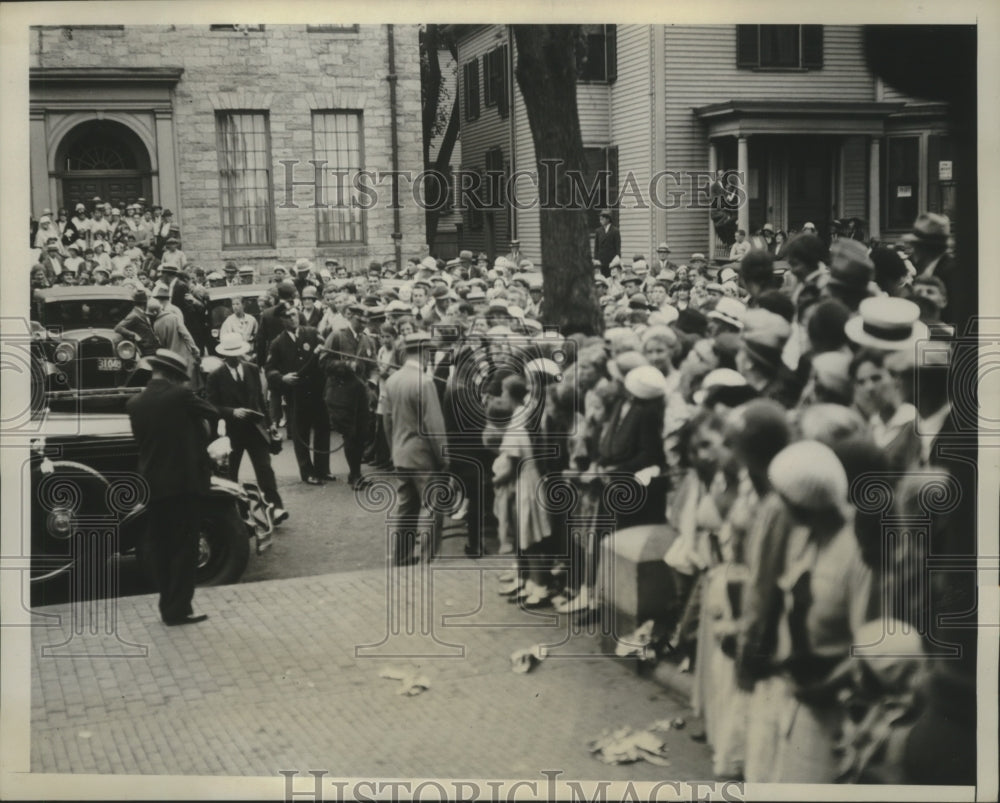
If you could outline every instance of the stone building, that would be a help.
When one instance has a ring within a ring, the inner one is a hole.
[[[354,188],[359,171],[419,170],[422,166],[418,26],[194,25],[146,26],[42,26],[31,29],[30,142],[32,210],[67,208],[96,196],[120,206],[141,197],[173,211],[188,258],[211,270],[230,260],[260,268],[305,257],[319,261],[331,256],[351,266],[422,254],[425,247],[425,213],[405,195],[400,210],[390,209],[388,183],[366,192]],[[332,171],[344,176],[342,193]],[[371,208],[351,206],[352,196]],[[390,92],[395,83],[395,115]]]

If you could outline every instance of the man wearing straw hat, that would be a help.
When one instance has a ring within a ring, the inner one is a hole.
[[[274,524],[280,524],[290,516],[283,506],[270,460],[271,424],[264,398],[259,368],[243,359],[252,349],[250,343],[237,331],[222,333],[216,352],[225,362],[208,376],[206,389],[209,401],[217,407],[220,415],[226,423],[226,431],[231,443],[229,466],[232,480],[237,482],[244,451],[249,455],[257,481],[267,502],[273,505]]]
[[[181,357],[168,349],[161,348],[148,358],[153,375],[142,393],[128,401],[126,408],[139,451],[138,472],[148,485],[149,545],[153,559],[159,593],[159,610],[164,624],[171,626],[197,623],[208,618],[206,614],[195,616],[192,607],[198,556],[198,530],[202,503],[210,489],[210,463],[207,447],[218,417],[218,411],[208,402],[198,398],[187,385],[188,366]]]

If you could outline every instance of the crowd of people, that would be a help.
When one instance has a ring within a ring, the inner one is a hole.
[[[543,275],[529,261],[462,253],[450,262],[427,257],[387,269],[378,262],[356,276],[332,260],[320,270],[308,260],[274,268],[254,319],[237,299],[221,326],[217,353],[226,360],[207,381],[206,392],[234,436],[234,471],[247,450],[265,494],[285,518],[270,468],[269,448],[285,423],[302,481],[315,486],[330,480],[330,432],[340,433],[352,488],[365,484],[364,464],[399,475],[398,513],[437,520],[442,512],[421,510],[428,482],[443,474],[462,491],[452,517],[467,524],[466,555],[511,554],[515,569],[501,578],[500,592],[525,608],[549,607],[583,622],[602,616],[597,564],[602,536],[647,523],[669,526],[667,617],[656,624],[660,654],[691,674],[717,777],[776,782],[970,782],[974,776],[975,668],[974,631],[942,630],[937,614],[969,609],[968,590],[939,575],[924,583],[923,560],[930,552],[975,555],[975,526],[965,505],[932,517],[928,538],[884,538],[881,512],[871,512],[869,488],[890,486],[892,516],[921,516],[928,486],[953,481],[970,488],[969,467],[937,447],[960,429],[948,392],[952,321],[947,302],[957,274],[947,217],[923,213],[897,248],[843,237],[828,245],[809,227],[779,245],[786,271],[776,269],[775,248],[756,241],[719,267],[697,252],[684,264],[672,263],[667,243],[623,265],[608,214],[594,256],[594,296],[603,311],[604,335],[564,334],[544,325]],[[191,324],[205,272],[172,257],[139,266],[133,279],[136,309],[121,325],[149,355],[169,352],[194,380],[208,345]],[[608,530],[578,541],[568,535],[570,515],[611,521]],[[421,560],[412,534],[398,537],[392,559],[401,566]],[[923,661],[930,644],[961,642],[961,659]],[[568,481],[580,490],[572,509],[554,502]],[[950,738],[948,750],[934,748],[942,733]]]

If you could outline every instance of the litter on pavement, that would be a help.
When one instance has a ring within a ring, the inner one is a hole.
[[[643,730],[634,730],[628,726],[612,731],[605,731],[596,739],[588,743],[588,750],[599,760],[607,764],[626,764],[644,760],[658,766],[670,766],[665,738],[654,731],[662,732],[671,730],[671,722],[667,720],[660,720]]]
[[[397,690],[397,694],[408,696],[415,696],[430,688],[429,679],[424,675],[417,674],[417,670],[410,668],[394,668],[388,667],[380,670],[379,677],[401,681],[401,687]]]
[[[536,644],[530,648],[518,650],[511,654],[511,658],[512,670],[516,673],[528,673],[536,666],[548,656],[548,650],[544,645]]]

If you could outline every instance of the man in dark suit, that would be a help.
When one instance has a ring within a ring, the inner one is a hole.
[[[621,256],[621,239],[619,230],[612,223],[612,216],[610,210],[603,210],[600,214],[600,225],[595,232],[594,259],[600,262],[601,272],[606,277],[610,275],[610,265],[614,258]]]
[[[323,346],[317,331],[310,327],[300,327],[300,313],[294,306],[285,307],[282,317],[285,330],[271,342],[265,369],[271,392],[286,391],[290,398],[289,430],[292,434],[295,454],[299,467],[301,479],[309,484],[318,485],[325,479],[335,479],[329,472],[329,423],[323,397],[324,377],[319,365],[317,350]]]
[[[254,343],[256,362],[260,367],[266,364],[269,347],[275,338],[284,331],[282,315],[286,307],[292,304],[297,296],[295,285],[291,281],[283,280],[277,284],[277,304],[262,310]],[[283,420],[282,401],[285,396],[283,388],[270,388],[269,407],[271,419],[281,427]]]
[[[935,277],[943,281],[949,301],[955,297],[957,284],[960,280],[955,259],[948,252],[948,243],[951,232],[950,221],[947,216],[933,213],[924,213],[919,216],[914,224],[912,232],[907,239],[912,243],[912,254],[910,259],[919,277]],[[946,306],[941,312],[941,320],[950,323],[956,323],[952,311]]]
[[[159,610],[164,623],[170,626],[202,622],[208,615],[194,616],[192,607],[198,556],[198,533],[202,504],[210,489],[210,463],[207,447],[218,418],[218,411],[208,402],[198,398],[186,384],[188,377],[187,366],[183,359],[169,349],[160,349],[148,359],[152,368],[152,377],[143,392],[129,400],[126,407],[139,451],[138,472],[148,485],[149,544],[153,557],[160,596]]]
[[[375,343],[365,331],[364,325],[367,311],[361,303],[351,303],[345,312],[348,323],[347,327],[332,332],[325,342],[326,348],[339,353],[340,359],[347,360],[354,371],[362,380],[366,380],[375,367],[376,349]]]
[[[211,373],[207,380],[207,396],[226,423],[226,431],[232,446],[229,464],[232,480],[237,481],[244,451],[249,454],[256,478],[266,500],[273,505],[274,524],[280,524],[289,517],[278,491],[270,457],[270,421],[266,408],[258,366],[241,359],[252,349],[237,331],[223,334],[216,351],[224,360],[224,364]]]

